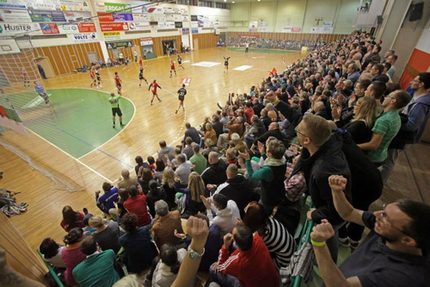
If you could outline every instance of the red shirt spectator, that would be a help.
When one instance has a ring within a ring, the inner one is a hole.
[[[280,282],[279,272],[277,270],[270,256],[270,254],[264,242],[260,236],[256,232],[253,236],[252,248],[244,252],[238,248],[232,253],[223,245],[220,250],[218,266],[218,271],[222,273],[236,277],[240,282],[241,286],[248,287],[255,287],[266,286],[270,287],[275,286],[279,286]]]
[[[138,226],[142,226],[147,225],[151,223],[151,217],[148,211],[147,206],[147,200],[146,195],[142,194],[138,194],[137,190],[134,186],[129,189],[130,197],[123,204],[128,213],[132,213],[137,215],[138,219]]]

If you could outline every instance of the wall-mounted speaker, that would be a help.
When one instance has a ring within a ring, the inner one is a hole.
[[[411,22],[420,20],[423,16],[424,2],[418,2],[420,3],[412,4],[410,8],[409,21],[411,21]]]

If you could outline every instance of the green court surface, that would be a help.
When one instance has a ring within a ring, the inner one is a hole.
[[[43,138],[76,158],[78,158],[95,149],[113,137],[121,131],[118,118],[116,128],[112,128],[111,106],[108,101],[109,93],[95,90],[71,88],[73,89],[59,89],[47,90],[51,104],[51,108],[43,103],[35,92],[28,92],[10,95],[9,99],[19,113],[26,127],[30,129]],[[123,115],[123,122],[125,125],[132,119],[134,112],[134,106],[132,102],[125,98],[120,98],[120,105]]]

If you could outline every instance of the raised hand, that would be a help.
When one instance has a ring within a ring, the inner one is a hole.
[[[205,196],[201,195],[200,198],[201,199],[203,203],[206,208],[207,209],[211,209],[211,202],[210,198],[206,198]]]
[[[245,153],[239,152],[238,151],[239,157],[240,157],[244,159],[245,160],[249,160],[250,158],[250,156],[248,152],[243,152]]]
[[[224,243],[224,246],[228,249],[231,245],[232,244],[234,239],[233,240],[233,235],[230,233],[226,233],[228,234],[224,235],[223,239]]]
[[[206,243],[207,238],[208,234],[208,226],[206,221],[202,219],[196,217],[190,216],[188,220],[187,221],[187,233],[192,239],[191,245],[192,245],[193,250],[197,251],[198,252],[203,249]]]
[[[328,178],[328,182],[330,187],[333,192],[341,192],[345,190],[347,183],[347,179],[344,177],[340,175],[333,175]]]
[[[317,242],[324,242],[331,238],[335,235],[335,232],[331,224],[325,219],[323,219],[319,225],[314,226],[311,235],[311,239]]]

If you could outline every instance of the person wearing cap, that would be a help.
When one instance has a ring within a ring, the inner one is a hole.
[[[182,232],[181,218],[178,210],[170,211],[167,202],[163,200],[159,200],[155,202],[155,211],[156,215],[153,226],[151,230],[154,239],[158,248],[160,248],[164,244],[170,244],[175,245],[180,243],[178,238],[174,236],[175,230],[181,234]]]

